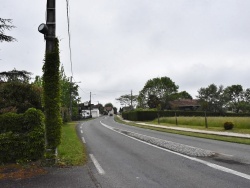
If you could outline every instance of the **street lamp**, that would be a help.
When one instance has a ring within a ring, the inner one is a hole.
[[[45,35],[48,34],[48,26],[45,24],[43,23],[39,25],[38,30],[39,32]]]

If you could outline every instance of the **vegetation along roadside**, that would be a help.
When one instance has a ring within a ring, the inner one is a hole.
[[[183,131],[166,129],[164,128],[160,128],[143,125],[136,124],[136,122],[127,122],[123,121],[120,117],[116,116],[115,117],[115,121],[132,126],[138,127],[141,128],[153,130],[157,131],[170,133],[183,135],[188,136],[203,138],[216,140],[230,142],[234,143],[245,144],[250,145],[250,139],[244,138],[239,138],[227,136],[223,136],[207,134],[197,133]],[[178,127],[183,127],[194,128],[194,126],[186,126],[178,125]],[[204,128],[204,130],[208,130],[206,129]],[[201,127],[200,129],[202,129]]]
[[[62,127],[62,136],[61,143],[58,148],[58,164],[62,166],[77,166],[86,164],[87,160],[87,157],[85,145],[82,143],[77,135],[76,131],[76,127],[78,123],[77,121],[72,121],[74,122],[69,122],[64,124]]]

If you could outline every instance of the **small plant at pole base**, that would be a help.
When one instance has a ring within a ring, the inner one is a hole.
[[[59,44],[58,39],[55,39],[55,49],[51,52],[47,52],[45,56],[45,62],[43,68],[43,89],[44,87],[43,99],[45,114],[45,125],[46,147],[46,152],[45,157],[47,161],[52,161],[48,163],[54,163],[56,158],[56,147],[60,144],[62,120],[60,112],[60,90],[59,77],[60,79],[59,70],[60,65],[59,50]]]
[[[232,130],[234,126],[235,125],[231,122],[225,122],[224,125],[224,129],[227,130]]]

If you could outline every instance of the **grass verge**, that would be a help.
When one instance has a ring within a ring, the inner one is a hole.
[[[232,122],[234,125],[234,127],[232,131],[236,131],[238,132],[242,131],[244,133],[250,133],[250,117],[207,117],[207,121],[208,125],[209,128],[220,129],[224,129],[224,126],[223,126],[225,122]],[[198,128],[198,127],[203,128],[205,127],[205,118],[203,117],[187,117],[179,116],[177,117],[161,117],[160,119],[160,123],[164,125],[175,125],[177,120],[179,125],[186,126],[188,126]],[[158,123],[158,120],[157,119],[152,121],[154,125],[156,123]]]
[[[196,133],[183,131],[173,130],[168,129],[164,128],[160,128],[143,125],[139,125],[133,122],[129,123],[124,121],[120,118],[116,116],[115,117],[115,121],[128,125],[137,127],[147,129],[153,130],[157,131],[170,133],[183,135],[188,136],[203,138],[215,140],[230,142],[242,144],[245,144],[250,145],[250,139],[245,138],[241,138],[226,136],[215,135],[209,134]],[[182,127],[180,126],[179,126],[177,127]]]
[[[59,165],[66,166],[77,166],[86,164],[87,161],[87,157],[85,145],[81,142],[78,136],[77,137],[76,128],[77,122],[70,122],[68,123],[63,125],[62,128],[62,132],[61,143],[58,148],[58,161]]]

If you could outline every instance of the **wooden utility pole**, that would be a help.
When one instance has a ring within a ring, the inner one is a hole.
[[[90,117],[92,118],[91,105],[91,91],[90,94]]]
[[[48,62],[51,66],[51,63],[55,63],[55,66],[58,62],[56,60],[47,62],[47,55],[52,53],[55,50],[56,46],[56,17],[55,8],[56,4],[56,0],[47,0],[47,4],[46,11],[47,15],[46,16],[46,24],[41,24],[38,29],[39,31],[40,32],[44,34],[44,37],[46,41],[45,60],[46,61],[44,67],[45,65],[44,69],[48,71]],[[46,123],[45,126],[45,135],[46,155],[46,161],[47,165],[51,165],[55,164],[56,160],[57,150],[58,149],[53,146],[51,146],[51,140],[48,135],[51,135],[51,125],[47,125],[50,123]],[[45,118],[50,122],[51,118],[47,118],[49,117],[48,113],[51,109],[50,107],[46,106],[45,111]],[[47,75],[46,82],[53,80],[55,75]],[[44,89],[44,92],[46,96],[49,93],[48,90]],[[60,91],[56,90],[55,89],[54,94],[55,94]],[[44,75],[46,74],[44,71]],[[49,101],[47,99],[47,101],[45,103]],[[59,126],[59,122],[58,120],[58,124]],[[52,125],[55,126],[57,125]],[[52,144],[53,145],[53,141]]]
[[[48,32],[45,37],[46,41],[46,53],[51,52],[52,52],[55,46],[56,27],[56,7],[56,0],[47,0],[47,17],[46,24],[48,28]]]
[[[132,97],[133,97],[132,93],[132,89],[131,91],[131,111],[133,108],[133,101]]]

